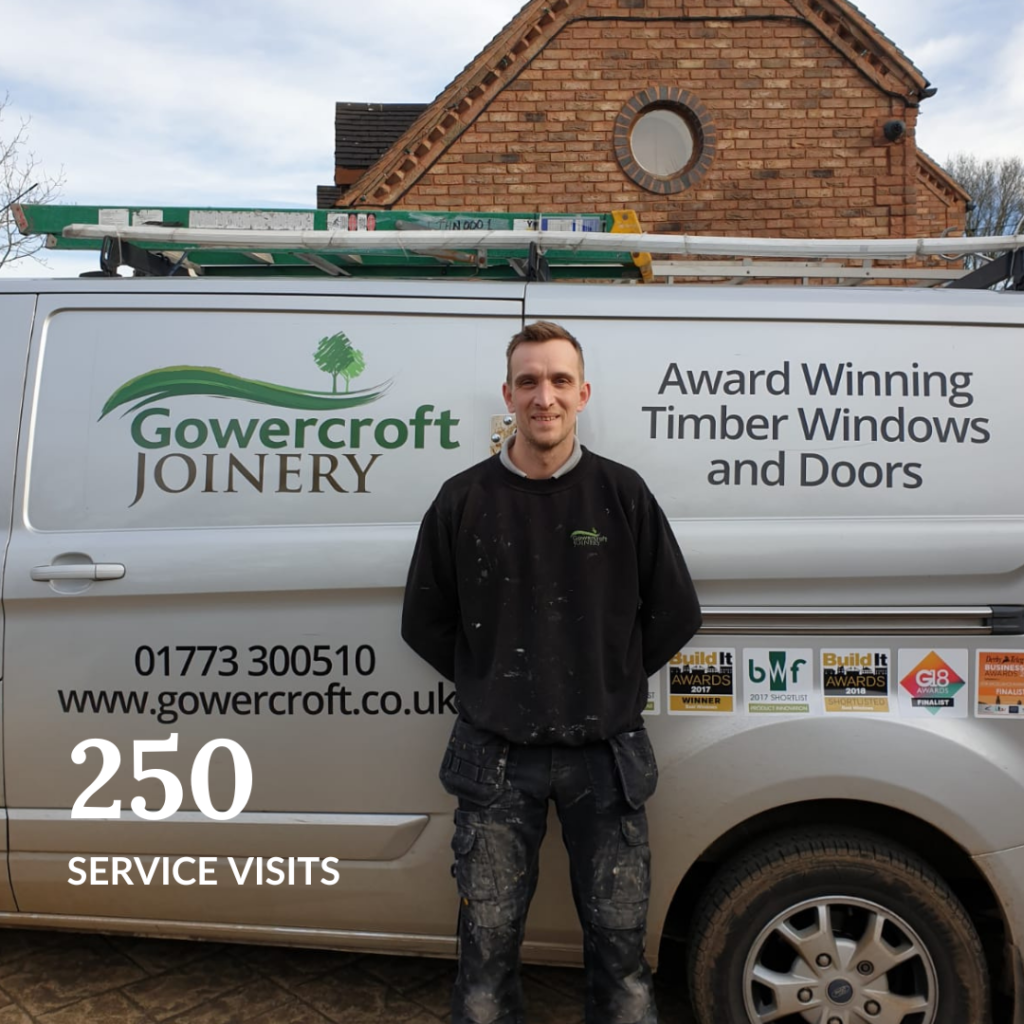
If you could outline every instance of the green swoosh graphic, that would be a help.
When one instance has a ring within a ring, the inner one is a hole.
[[[115,390],[104,405],[100,419],[121,406],[131,405],[122,415],[132,412],[148,404],[181,395],[202,395],[225,398],[234,398],[256,403],[297,410],[326,411],[350,408],[377,401],[387,393],[393,382],[389,380],[373,388],[345,393],[324,392],[295,389],[272,383],[241,377],[213,367],[177,366],[150,371],[128,381]]]
[[[595,529],[591,531],[577,530],[570,535],[571,537],[582,536],[595,538],[600,536],[597,530]]]

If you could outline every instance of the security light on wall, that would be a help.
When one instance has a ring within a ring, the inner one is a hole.
[[[887,121],[883,128],[884,135],[887,140],[894,143],[903,138],[906,132],[906,125],[904,121],[896,119]]]

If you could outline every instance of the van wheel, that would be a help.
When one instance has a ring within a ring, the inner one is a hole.
[[[989,1020],[987,972],[978,935],[959,901],[942,879],[920,859],[904,849],[861,831],[808,830],[769,839],[725,865],[717,874],[697,907],[690,946],[689,979],[691,997],[700,1024],[728,1022],[758,1024],[983,1024]]]

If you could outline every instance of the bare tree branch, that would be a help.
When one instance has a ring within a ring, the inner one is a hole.
[[[35,155],[28,147],[29,120],[21,119],[15,128],[4,125],[5,112],[9,105],[9,96],[5,94],[0,100],[0,266],[25,258],[33,258],[42,263],[37,253],[43,248],[44,238],[37,236],[24,237],[18,232],[11,206],[20,199],[37,203],[53,202],[59,199],[65,179],[62,167],[54,177],[43,172]]]
[[[1015,233],[1024,214],[1024,160],[1018,157],[980,159],[974,155],[961,152],[947,160],[946,169],[971,195],[972,206],[968,211],[966,221],[966,235],[971,236],[992,236]]]

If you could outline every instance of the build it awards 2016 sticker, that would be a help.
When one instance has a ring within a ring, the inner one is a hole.
[[[821,651],[820,664],[825,713],[858,713],[887,714],[893,710],[890,698],[894,697],[890,689],[890,650],[856,649],[825,649]]]
[[[1024,650],[979,650],[977,654],[976,693],[976,714],[981,717],[1014,717],[1024,720]]]
[[[735,709],[735,649],[709,649],[686,649],[677,653],[669,662],[668,709],[669,714],[679,714],[733,713]]]
[[[968,676],[968,651],[964,649],[900,649],[898,654],[899,698],[901,715],[911,717],[947,717],[964,718],[968,716],[967,680]]]
[[[816,696],[813,691],[813,651],[809,649],[756,649],[746,648],[743,652],[746,709],[750,713],[810,713],[817,709]]]

